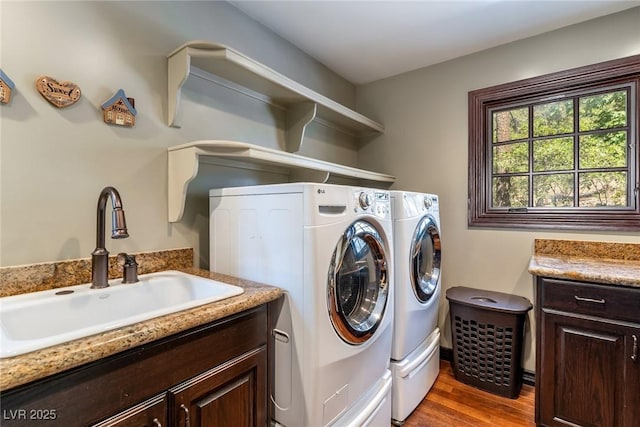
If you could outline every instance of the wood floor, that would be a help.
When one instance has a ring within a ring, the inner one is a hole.
[[[440,373],[433,387],[422,402],[406,421],[403,427],[520,427],[535,426],[534,417],[534,387],[524,385],[517,399],[511,399],[498,396],[467,385],[455,380],[451,366],[449,362],[441,361]]]

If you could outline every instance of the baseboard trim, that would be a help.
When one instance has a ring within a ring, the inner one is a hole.
[[[522,375],[522,383],[532,386],[535,386],[535,373],[527,370],[523,370]],[[447,348],[440,346],[440,359],[448,362],[453,363],[453,351],[451,348]]]
[[[441,346],[440,349],[440,359],[443,360],[447,361],[451,363],[453,362],[453,350],[450,348],[445,348]]]
[[[535,373],[530,371],[524,370],[523,371],[522,378],[523,384],[529,385],[531,386],[535,386]]]

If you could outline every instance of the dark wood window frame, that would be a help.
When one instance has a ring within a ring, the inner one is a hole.
[[[640,125],[640,55],[628,57],[477,90],[469,92],[469,164],[468,225],[474,227],[529,228],[635,231],[640,230],[640,155],[639,143]],[[633,188],[632,195],[632,208],[618,209],[607,208],[603,209],[521,209],[517,210],[499,209],[492,209],[490,197],[491,192],[490,169],[488,150],[491,145],[487,112],[498,105],[521,102],[530,99],[557,96],[565,92],[573,92],[606,85],[622,84],[635,81],[635,111],[628,119],[636,131],[632,134],[633,158],[628,158],[629,162],[635,162],[635,167],[631,168],[633,175],[628,177]]]

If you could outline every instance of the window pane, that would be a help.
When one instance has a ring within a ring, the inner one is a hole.
[[[528,137],[528,107],[505,111],[495,112],[493,114],[493,142],[504,142],[512,140],[522,139]]]
[[[537,207],[574,207],[574,198],[574,173],[569,174],[565,173],[563,174],[537,175],[533,177],[534,205]]]
[[[640,125],[636,123],[640,117],[640,56],[624,58],[476,90],[468,92],[468,151],[469,181],[468,226],[473,227],[504,227],[523,228],[634,231],[640,230],[640,194],[638,190]],[[528,143],[528,171],[519,155],[525,151],[522,143]],[[568,154],[572,145],[573,155]]]
[[[583,173],[579,174],[580,187],[579,192],[579,205],[582,207],[597,207],[614,206],[619,207],[627,205],[627,176],[626,172],[594,172],[592,173]]]
[[[618,132],[611,132],[603,134],[581,136],[579,146],[579,164],[581,169],[596,168],[625,167],[627,164],[627,134],[625,130]]]
[[[493,146],[493,173],[497,174],[508,173],[515,173],[528,172],[529,166],[529,150],[527,142],[519,142],[521,143],[516,143],[498,146]]]
[[[566,137],[564,138],[558,138],[534,141],[533,144],[533,151],[534,159],[533,164],[534,171],[543,171],[564,170],[573,169],[574,165],[574,158],[573,137]]]
[[[528,176],[504,176],[502,177],[494,177],[492,187],[492,207],[501,207],[505,208],[514,207],[527,207],[529,198],[528,195]]]
[[[579,123],[580,131],[586,131],[602,129],[607,129],[626,126],[627,122],[627,95],[626,91],[619,91],[609,93],[580,98],[579,101]]]
[[[573,100],[569,100],[536,105],[533,108],[533,137],[555,135],[569,133],[573,132]]]

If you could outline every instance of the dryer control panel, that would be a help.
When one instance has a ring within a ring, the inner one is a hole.
[[[354,213],[367,213],[380,218],[387,218],[390,214],[390,194],[388,191],[368,189],[359,189],[354,192],[355,205],[354,208]]]
[[[421,216],[428,213],[435,215],[439,215],[439,203],[438,196],[433,194],[428,194],[405,192],[403,196],[404,201],[401,206],[404,212],[400,212],[403,218],[418,216]]]
[[[427,211],[434,212],[438,212],[439,208],[438,197],[437,195],[428,194],[424,194],[423,200],[424,206]]]

